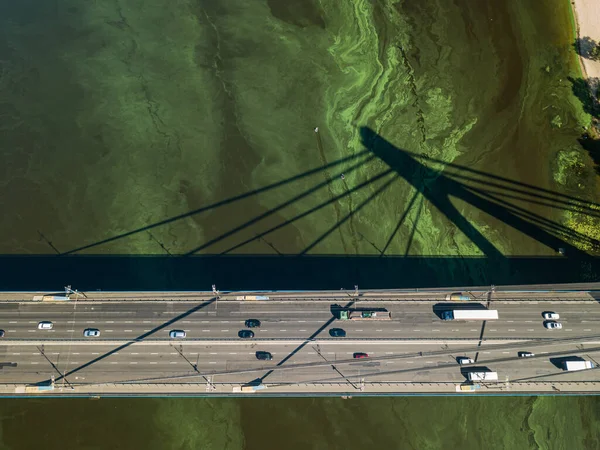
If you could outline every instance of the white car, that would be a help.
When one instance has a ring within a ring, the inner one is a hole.
[[[170,338],[185,338],[186,336],[186,332],[182,330],[172,330],[169,335],[170,335]]]
[[[543,318],[549,320],[558,320],[560,317],[558,313],[548,311],[543,313]]]
[[[49,321],[43,321],[38,323],[38,329],[43,330],[49,330],[53,328],[53,323]]]
[[[461,365],[473,364],[475,362],[473,359],[466,357],[458,357],[457,360],[457,362]]]
[[[562,329],[562,324],[559,322],[549,321],[544,324],[544,326],[548,329]]]
[[[100,332],[98,329],[88,328],[89,329],[85,329],[83,333],[84,337],[98,337],[100,336]]]

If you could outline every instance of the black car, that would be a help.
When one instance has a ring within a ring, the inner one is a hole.
[[[249,328],[257,328],[261,326],[261,324],[260,320],[256,319],[249,319],[245,321],[245,326]]]
[[[256,358],[259,360],[271,361],[272,359],[272,355],[270,352],[262,351],[257,351],[256,354]]]
[[[240,330],[238,333],[238,337],[241,338],[253,338],[255,333],[250,330]]]
[[[331,337],[345,337],[346,335],[346,331],[340,328],[333,328],[329,330],[329,333]]]
[[[5,333],[5,332],[4,330],[0,330],[0,338],[4,337]]]

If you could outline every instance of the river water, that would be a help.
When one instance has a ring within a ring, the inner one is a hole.
[[[598,182],[588,157],[576,141],[589,118],[571,91],[578,78],[568,2],[435,0],[391,2],[308,0],[138,1],[0,0],[0,178],[2,285],[4,289],[61,289],[67,282],[80,289],[174,288],[207,289],[215,280],[221,289],[378,287],[521,282],[582,281],[598,279],[593,253],[599,227],[582,201],[594,201]],[[142,400],[2,401],[2,439],[6,449],[32,448],[40,438],[48,448],[457,448],[562,448],[574,438],[571,448],[598,448],[598,402],[593,398],[452,399]],[[557,266],[558,248],[566,248],[569,265]],[[221,255],[200,264],[191,255]],[[89,255],[83,261],[65,255]]]

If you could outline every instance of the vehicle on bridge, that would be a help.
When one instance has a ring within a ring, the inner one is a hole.
[[[498,381],[498,376],[497,372],[469,372],[468,375],[468,379],[471,381]]]
[[[518,352],[518,358],[529,357],[534,357],[535,355],[534,353],[527,351],[522,351]]]
[[[261,324],[260,320],[256,319],[247,319],[245,322],[245,326],[248,328],[258,328],[262,325]]]
[[[475,310],[471,309],[458,309],[456,310],[443,311],[441,315],[443,321],[444,320],[494,320],[498,319],[498,310],[478,309]]]
[[[182,330],[172,330],[169,334],[170,338],[185,338],[186,336],[186,332]]]
[[[240,330],[238,333],[238,337],[243,339],[252,338],[255,336],[254,332],[250,330]]]
[[[557,320],[560,318],[559,314],[554,312],[548,311],[542,313],[542,315],[544,319],[551,320]]]
[[[329,330],[329,333],[331,337],[345,337],[346,335],[346,331],[340,328],[333,328]]]
[[[471,297],[462,293],[458,292],[459,293],[455,293],[447,294],[445,298],[448,301],[470,301]]]
[[[270,352],[264,351],[257,351],[255,354],[257,359],[260,360],[272,361],[272,355]]]
[[[38,329],[43,330],[49,330],[53,328],[53,323],[49,321],[43,321],[38,323]]]
[[[471,358],[465,357],[457,357],[456,359],[459,364],[462,365],[474,364],[475,361]]]
[[[353,354],[353,358],[356,359],[362,359],[367,358],[369,357],[368,353],[362,352],[356,352]]]
[[[584,360],[570,360],[564,361],[563,366],[564,370],[569,371],[575,371],[582,370],[591,369],[596,367],[594,363],[590,361]]]
[[[84,330],[83,335],[85,337],[99,337],[100,335],[100,331],[97,329],[91,328],[89,328]]]
[[[391,313],[384,310],[380,311],[372,310],[360,310],[362,311],[348,309],[340,310],[340,320],[391,320]]]
[[[545,322],[544,323],[544,327],[548,329],[562,329],[562,323],[553,321],[547,321]]]

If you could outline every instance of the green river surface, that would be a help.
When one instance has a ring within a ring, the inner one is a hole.
[[[0,0],[0,255],[174,255],[249,255],[249,263],[239,271],[252,271],[252,257],[290,255],[424,259],[427,277],[410,276],[416,285],[495,281],[489,272],[463,262],[471,258],[490,258],[504,282],[512,275],[506,256],[555,258],[560,245],[583,262],[575,269],[583,281],[599,279],[588,255],[596,255],[600,232],[593,206],[583,207],[580,202],[598,202],[598,180],[590,158],[577,142],[591,118],[573,92],[581,77],[573,47],[574,33],[568,0],[88,0]],[[595,397],[359,398],[347,399],[195,399],[0,400],[1,449],[438,449],[600,449],[600,403]],[[11,286],[10,266],[4,258],[2,286]],[[67,283],[86,290],[73,279],[55,281],[58,289]],[[139,273],[139,279],[160,279],[161,273]],[[290,274],[289,286],[302,287],[297,274]],[[264,289],[288,283],[287,279],[273,279]],[[21,275],[35,284],[36,272]],[[403,285],[401,272],[388,274]]]

